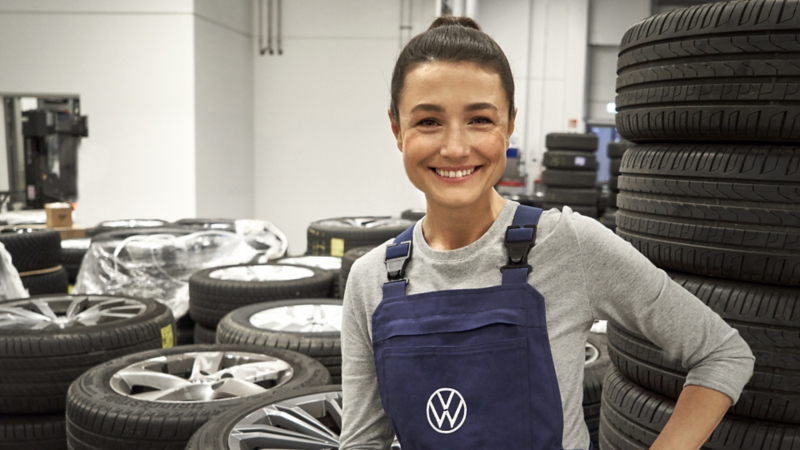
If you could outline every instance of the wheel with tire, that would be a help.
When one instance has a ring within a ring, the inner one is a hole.
[[[616,230],[616,220],[617,208],[607,208],[600,220],[600,222],[608,228],[612,230]]]
[[[89,368],[125,354],[173,345],[173,318],[167,307],[152,300],[104,296],[77,296],[53,295],[0,301],[0,407],[0,414],[15,414],[53,413],[63,411],[68,385]]]
[[[597,175],[595,171],[575,170],[563,170],[546,168],[542,173],[541,178],[542,184],[551,187],[590,188],[595,186]]]
[[[123,228],[97,233],[91,239],[91,243],[99,242],[122,241],[131,237],[136,236],[168,235],[177,236],[185,236],[195,231],[187,227],[131,227],[129,228]]]
[[[175,346],[191,345],[194,344],[195,324],[188,312],[177,319],[175,327]]]
[[[344,253],[353,248],[365,246],[377,246],[395,237],[414,224],[412,221],[388,217],[343,217],[317,221],[310,224],[307,231],[308,255],[325,256],[335,256],[342,257]]]
[[[124,220],[112,220],[100,222],[99,224],[92,228],[86,229],[86,237],[93,237],[105,233],[113,231],[119,231],[132,228],[138,229],[157,228],[167,227],[171,224],[166,221],[158,219],[128,219]]]
[[[0,229],[0,241],[11,256],[12,263],[19,273],[34,271],[55,267],[61,264],[61,241],[60,234],[55,231],[18,227]]]
[[[619,176],[621,172],[621,170],[622,158],[612,158],[614,159],[610,159],[610,164],[609,169],[612,176]]]
[[[629,242],[659,267],[688,273],[761,283],[800,286],[800,172],[800,151],[796,147],[667,144],[633,146],[626,152],[619,181],[620,193],[618,197],[617,234]]]
[[[598,139],[596,135],[592,133],[585,134],[571,133],[548,133],[546,137],[545,145],[548,150],[570,150],[588,152],[593,152],[597,150],[598,144]]]
[[[20,278],[25,288],[28,289],[30,295],[63,294],[67,294],[69,287],[69,276],[67,271],[61,265],[54,268],[20,274]]]
[[[210,419],[243,404],[265,401],[279,394],[295,392],[303,388],[324,385],[329,381],[328,374],[322,365],[307,356],[286,350],[237,345],[195,345],[139,353],[125,356],[95,367],[80,376],[70,387],[67,398],[67,439],[72,450],[141,449],[163,450],[183,448],[197,429]]]
[[[342,397],[341,386],[329,386],[310,388],[293,392],[283,393],[265,401],[254,402],[222,414],[206,423],[189,441],[186,450],[230,450],[229,442],[235,441],[242,448],[262,449],[263,450],[297,448],[320,449],[339,449],[339,437],[342,427]],[[391,446],[391,450],[400,450],[399,443],[395,440]],[[276,427],[275,423],[280,423],[281,427]]]
[[[597,205],[598,197],[598,193],[596,189],[579,189],[557,188],[548,188],[545,194],[545,202],[550,203],[557,203],[569,205]]]
[[[800,80],[797,62],[797,39],[800,34],[800,13],[794,1],[763,0],[706,4],[673,10],[642,20],[626,32],[620,45],[617,69],[616,125],[621,136],[638,143],[672,141],[752,142],[794,144],[800,139],[800,111],[794,87]]]
[[[340,274],[342,263],[342,258],[330,256],[299,256],[295,257],[289,257],[276,260],[276,263],[281,264],[296,265],[310,267],[316,267],[330,273],[332,277],[332,282],[328,297],[333,298],[339,298],[341,293],[340,278]]]
[[[616,142],[609,142],[607,146],[607,155],[609,159],[622,158],[625,152],[632,144],[627,141],[623,140]]]
[[[352,249],[345,253],[342,259],[342,267],[340,273],[340,282],[341,290],[340,292],[343,299],[347,282],[347,280],[351,269],[356,260],[370,252],[375,246],[368,246],[366,247],[360,247]]]
[[[595,170],[597,167],[597,161],[595,155],[584,152],[563,150],[549,150],[544,153],[543,164],[546,168],[569,170]]]
[[[62,257],[61,264],[67,271],[70,284],[75,284],[83,260],[91,244],[91,239],[87,238],[81,238],[79,239],[67,239],[61,240],[61,253]]]
[[[332,280],[331,274],[320,268],[278,264],[258,264],[256,265],[241,265],[212,268],[199,271],[192,275],[189,281],[190,304],[189,309],[192,319],[197,323],[207,328],[215,329],[220,320],[228,313],[240,307],[256,303],[297,298],[321,298],[328,294]]]
[[[675,406],[675,401],[641,387],[628,379],[612,366],[606,377],[603,388],[603,400],[601,410],[600,442],[602,450],[646,450],[651,446],[670,418]],[[783,425],[772,422],[738,418],[727,414],[700,449],[705,450],[750,449],[782,448],[793,449],[800,440],[800,429],[796,426]]]
[[[196,218],[192,219],[181,219],[173,223],[176,225],[183,226],[195,229],[202,230],[218,230],[236,232],[236,227],[235,220],[231,219],[211,219]]]
[[[316,358],[331,372],[332,383],[337,384],[341,382],[341,336],[342,304],[341,300],[323,299],[304,299],[261,303],[240,308],[226,315],[220,322],[217,328],[217,342],[224,344],[242,344],[289,349]]]
[[[48,415],[20,415],[0,416],[0,449],[5,450],[67,450],[64,413]]]
[[[196,344],[216,344],[216,330],[213,328],[207,328],[195,322],[193,330],[193,342]]]
[[[611,363],[607,350],[607,338],[605,334],[590,333],[586,343],[586,348],[584,372],[583,401],[584,419],[587,425],[592,443],[596,448],[598,445],[598,437],[603,380],[608,367]]]

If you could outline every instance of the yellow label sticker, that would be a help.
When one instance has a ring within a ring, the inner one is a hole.
[[[341,257],[344,255],[345,241],[342,239],[332,238],[330,242],[330,256]]]
[[[174,344],[174,338],[173,333],[172,326],[171,324],[161,329],[162,344],[162,348],[172,348]]]

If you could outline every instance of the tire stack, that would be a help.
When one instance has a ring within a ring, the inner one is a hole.
[[[91,239],[87,238],[78,238],[74,239],[65,239],[61,241],[62,264],[68,275],[69,285],[74,285],[76,281],[83,260],[91,244]]]
[[[600,219],[601,223],[612,230],[616,230],[617,197],[619,193],[619,183],[618,183],[621,167],[622,158],[625,152],[631,145],[628,141],[623,140],[618,142],[610,142],[607,147],[607,155],[610,161],[610,169],[609,187],[610,193],[606,210]]]
[[[344,298],[345,290],[350,271],[355,261],[365,255],[372,250],[375,246],[368,246],[366,247],[359,247],[352,249],[345,253],[342,259],[342,265],[339,276],[340,277],[339,284],[341,288],[340,290],[341,298]]]
[[[327,297],[332,298],[341,298],[343,295],[343,288],[340,282],[340,275],[342,264],[342,258],[331,256],[299,256],[295,257],[287,257],[274,260],[278,264],[301,265],[299,266],[315,267],[326,271],[332,275],[332,281]]]
[[[621,136],[636,143],[622,157],[616,232],[739,331],[756,356],[755,371],[736,405],[732,406],[702,449],[795,448],[800,439],[800,288],[800,146],[800,106],[796,101],[800,60],[797,55],[800,32],[800,1],[759,0],[699,5],[660,14],[642,21],[627,32],[620,46],[617,87],[617,123]],[[643,337],[609,323],[609,352],[615,368],[605,381],[601,423],[601,445],[604,450],[648,449],[669,418],[686,377],[686,368]]]
[[[346,217],[327,219],[314,222],[309,225],[307,232],[307,255],[343,257],[348,250],[359,247],[368,246],[376,246],[396,237],[415,223],[415,221],[388,217],[366,216],[362,217]]]
[[[152,300],[102,296],[81,296],[51,295],[0,301],[0,432],[0,448],[11,450],[62,450],[67,449],[64,412],[69,385],[84,372],[111,359],[139,351],[172,346],[172,315],[167,307]]]
[[[55,231],[17,227],[0,229],[0,239],[11,256],[13,265],[19,274],[24,287],[29,291],[30,295],[37,295],[67,293],[69,284],[67,272],[62,265],[61,238],[59,233]]]
[[[238,308],[257,303],[304,298],[323,298],[329,293],[332,280],[331,273],[320,268],[281,264],[246,264],[212,268],[199,271],[193,274],[189,281],[189,313],[195,324],[195,343],[214,343],[217,325],[225,315]]]
[[[597,163],[594,153],[597,149],[598,143],[597,136],[593,134],[551,133],[546,136],[546,146],[548,150],[544,153],[543,164],[545,168],[540,179],[545,187],[545,195],[543,209],[560,208],[567,205],[576,212],[594,218],[598,218],[598,192],[595,187]]]

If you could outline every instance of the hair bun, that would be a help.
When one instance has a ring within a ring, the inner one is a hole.
[[[467,28],[476,29],[474,30],[482,31],[479,25],[472,18],[466,17],[444,16],[440,16],[430,25],[429,30],[440,27],[445,26],[459,26]]]

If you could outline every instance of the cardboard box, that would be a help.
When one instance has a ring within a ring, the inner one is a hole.
[[[44,205],[46,214],[46,226],[49,228],[69,228],[73,226],[72,215],[72,206],[68,203],[50,203]]]

